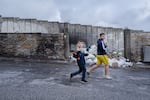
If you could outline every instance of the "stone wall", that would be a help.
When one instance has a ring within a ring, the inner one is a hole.
[[[143,49],[142,51],[143,47],[143,46],[150,45],[150,33],[143,32],[131,31],[131,59],[137,61],[142,61],[143,59],[142,60],[143,53]]]
[[[132,60],[133,61],[137,62],[138,61],[143,61],[143,46],[149,46],[150,44],[150,33],[141,31],[131,30],[126,30],[125,34],[126,38],[125,40],[127,44],[125,44],[125,50],[127,54],[126,57]]]
[[[62,34],[51,34],[31,33],[19,33],[21,34],[15,33],[1,33],[0,36],[0,54],[1,56],[16,57],[40,58],[57,59],[65,59],[65,49],[64,43],[65,41],[63,32]]]

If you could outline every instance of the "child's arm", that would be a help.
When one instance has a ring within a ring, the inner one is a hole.
[[[78,58],[77,53],[75,52],[73,52],[73,57]]]
[[[86,53],[85,52],[84,56],[88,56],[90,54]]]
[[[77,52],[74,50],[70,50],[70,51],[73,55],[74,58],[77,58]]]

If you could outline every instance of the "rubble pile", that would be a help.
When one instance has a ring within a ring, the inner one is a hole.
[[[125,67],[129,67],[133,66],[133,63],[129,61],[123,57],[120,57],[116,58],[112,58],[110,59],[109,57],[109,63],[111,67],[120,67],[124,68]]]
[[[133,66],[133,63],[129,61],[129,59],[124,58],[122,54],[122,52],[118,52],[114,51],[110,53],[109,58],[109,63],[110,67],[121,67],[119,68],[129,67]],[[96,63],[97,61],[96,57],[97,51],[97,46],[95,45],[93,45],[88,48],[82,48],[82,50],[81,51],[85,53],[88,53],[89,55],[85,57],[86,63],[90,65],[92,65]],[[76,61],[76,60],[71,54],[71,61]]]

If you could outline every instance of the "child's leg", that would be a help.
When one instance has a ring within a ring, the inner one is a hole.
[[[85,80],[86,74],[86,69],[85,65],[82,65],[82,80]]]
[[[79,70],[73,73],[71,73],[72,77],[76,75],[81,73],[82,71],[82,69],[79,65]]]

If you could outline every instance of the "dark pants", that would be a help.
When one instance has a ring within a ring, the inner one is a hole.
[[[72,72],[72,76],[74,76],[81,73],[82,71],[82,80],[85,80],[86,73],[86,69],[85,65],[79,65],[78,63],[79,69],[79,70],[73,73]]]

